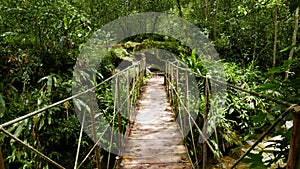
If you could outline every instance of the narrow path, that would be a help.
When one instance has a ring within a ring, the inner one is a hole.
[[[154,169],[158,168],[171,169],[175,169],[192,168],[187,155],[187,151],[185,147],[182,143],[182,140],[178,125],[174,118],[174,115],[168,102],[164,85],[163,84],[165,78],[158,76],[157,77],[151,78],[144,87],[142,93],[142,98],[139,102],[139,105],[135,113],[135,120],[132,126],[129,138],[126,143],[125,151],[121,162],[118,168],[121,169]]]

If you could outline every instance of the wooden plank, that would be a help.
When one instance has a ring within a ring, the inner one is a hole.
[[[150,79],[144,87],[141,99],[139,102],[135,112],[135,116],[130,134],[125,144],[125,150],[123,153],[122,159],[117,168],[122,169],[131,168],[129,169],[158,168],[177,169],[188,168],[192,168],[191,164],[188,157],[187,151],[183,143],[182,137],[177,123],[175,120],[175,116],[171,109],[170,104],[168,103],[165,89],[163,85],[164,81],[163,77],[157,76]]]

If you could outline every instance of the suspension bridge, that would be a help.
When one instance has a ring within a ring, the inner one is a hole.
[[[189,97],[189,74],[203,79],[203,95],[205,96],[204,111],[204,124],[206,124],[209,111],[210,84],[225,85],[230,88],[256,96],[288,107],[248,150],[239,158],[231,168],[235,168],[247,154],[257,146],[263,139],[287,114],[292,112],[294,116],[294,120],[293,137],[291,141],[288,167],[294,167],[293,159],[299,159],[299,148],[298,144],[299,140],[299,117],[300,107],[296,104],[286,102],[252,91],[205,76],[193,72],[173,62],[166,62],[165,70],[159,75],[153,73],[146,83],[144,79],[146,72],[146,60],[144,59],[133,64],[125,69],[121,70],[98,84],[90,88],[65,99],[0,125],[0,132],[21,144],[31,150],[54,166],[61,169],[65,168],[29,144],[13,135],[6,128],[21,121],[37,115],[47,110],[71,100],[75,100],[83,95],[90,94],[102,85],[114,79],[114,91],[115,102],[112,123],[117,122],[117,133],[124,133],[125,139],[119,139],[120,151],[115,166],[108,166],[105,168],[117,168],[121,169],[130,168],[168,168],[172,169],[183,168],[208,168],[207,163],[207,153],[209,148],[214,153],[214,148],[205,138],[206,132],[206,128],[198,124],[197,120],[192,114],[189,104],[194,102],[193,98]],[[78,141],[78,146],[75,160],[74,169],[79,168],[84,168],[84,163],[93,152],[97,162],[97,168],[101,168],[99,150],[100,148],[99,143],[102,137],[97,132],[97,116],[92,104],[87,107],[87,114],[82,116],[84,123],[84,118],[89,117],[91,125],[91,135],[94,142],[94,146],[90,150],[83,159],[79,159],[80,147],[85,125],[82,124]],[[192,149],[196,152],[196,146],[197,139],[193,133],[193,128],[197,130],[204,139],[201,159],[196,159],[196,161],[201,162],[202,166],[197,163],[193,164],[187,148],[185,145],[185,131],[188,131],[192,138]],[[122,125],[122,118],[128,119],[128,126]],[[110,144],[108,151],[112,150],[113,140],[112,138]]]

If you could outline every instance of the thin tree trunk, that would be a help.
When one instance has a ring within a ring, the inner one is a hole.
[[[214,19],[213,32],[214,40],[217,40],[217,23],[218,9],[218,0],[215,0],[215,15]]]
[[[0,146],[0,169],[5,169],[3,156],[2,153],[1,144]]]
[[[276,58],[277,48],[277,44],[278,28],[278,23],[277,18],[278,20],[278,8],[276,5],[276,8],[274,10],[274,41],[273,54],[273,58],[272,67],[274,68],[276,65]],[[272,84],[274,77],[274,73],[272,73],[270,77],[270,81]],[[276,3],[277,5],[277,0]]]
[[[295,13],[295,23],[293,35],[292,40],[292,48],[289,54],[289,56],[288,60],[292,60],[293,58],[294,53],[295,49],[295,47],[297,39],[298,26],[299,20],[299,7],[297,7]],[[289,75],[288,74],[290,69],[290,65],[288,65],[288,68],[286,72],[285,73],[285,79],[283,80],[287,80]]]
[[[179,12],[179,16],[182,18],[183,17],[182,8],[181,10],[180,0],[177,0],[177,4]]]
[[[293,115],[293,126],[292,137],[290,145],[289,158],[288,157],[287,169],[300,169],[300,116],[299,112],[295,112]]]
[[[205,0],[205,19],[207,22],[208,18],[208,0]]]
[[[256,56],[257,42],[257,28],[255,25],[254,30],[255,28],[254,35],[254,44],[253,49],[254,47],[253,52],[253,60],[255,60]],[[257,24],[258,13],[256,13],[255,16],[255,21]]]

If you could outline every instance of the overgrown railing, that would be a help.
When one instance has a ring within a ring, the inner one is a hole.
[[[194,126],[200,134],[203,139],[203,167],[206,168],[207,152],[207,145],[213,153],[218,156],[212,145],[207,141],[206,137],[206,129],[202,130],[199,128],[201,128],[197,117],[190,112],[192,111],[197,114],[198,114],[197,110],[200,108],[195,105],[190,108],[190,106],[193,102],[197,102],[198,98],[191,97],[189,96],[192,92],[190,84],[189,79],[191,72],[189,69],[185,68],[179,66],[173,62],[166,62],[166,68],[165,66],[166,74],[166,87],[168,95],[169,101],[174,109],[175,115],[181,129],[182,136],[185,137],[189,131],[192,138],[192,143],[193,151],[196,155],[195,156],[195,162],[200,162],[197,155],[196,140],[193,131]],[[209,109],[208,106],[209,94],[208,96],[209,86],[205,85],[204,89],[205,95],[205,106],[204,115],[206,120]],[[204,121],[204,126],[206,126],[207,121]],[[190,155],[189,157],[192,162]],[[198,90],[197,88],[193,90]]]
[[[115,100],[113,116],[112,120],[108,123],[113,124],[117,118],[118,130],[122,134],[124,127],[121,123],[121,108],[126,107],[128,121],[131,121],[133,105],[134,105],[139,94],[140,88],[143,82],[143,78],[145,75],[145,71],[146,61],[144,58],[143,60],[136,62],[124,69],[119,71],[110,77],[104,80],[98,84],[86,90],[65,99],[57,102],[45,107],[22,116],[10,121],[4,123],[0,125],[0,132],[4,133],[7,136],[21,144],[22,146],[26,147],[44,159],[49,163],[59,168],[64,169],[64,167],[50,158],[46,155],[41,152],[37,149],[15,136],[5,128],[9,126],[17,123],[29,118],[45,112],[47,110],[71,100],[75,102],[77,98],[85,94],[91,97],[92,91],[94,91],[102,85],[111,81],[115,80],[114,88],[116,89],[114,92],[114,100]],[[91,98],[87,109],[87,111],[83,111],[82,121],[78,143],[78,146],[76,154],[74,168],[80,168],[83,164],[88,158],[92,152],[95,152],[96,160],[97,164],[97,168],[101,168],[100,160],[101,161],[100,155],[98,143],[102,139],[103,133],[100,138],[96,138],[99,133],[97,133],[96,126],[94,106]],[[79,162],[80,144],[81,146],[82,138],[85,124],[86,113],[89,113],[92,122],[92,136],[94,144],[93,146],[80,163]],[[126,92],[122,94],[126,96],[124,100],[121,100],[122,86],[121,84],[125,84]],[[110,149],[112,145],[112,138],[110,141]],[[4,166],[4,161],[1,165],[0,166]],[[109,126],[103,130],[106,131]],[[110,161],[110,153],[108,159]],[[108,164],[107,168],[109,168],[109,161]]]
[[[282,114],[280,114],[270,127],[266,130],[242,156],[232,165],[232,169],[236,167],[250,152],[252,150],[261,142],[266,135],[271,132],[280,121],[288,114],[292,112],[293,114],[293,132],[291,141],[288,161],[287,166],[289,168],[297,168],[300,164],[297,164],[296,160],[300,159],[299,155],[300,149],[297,140],[299,141],[300,133],[299,123],[300,121],[300,107],[299,105],[276,99],[272,97],[264,95],[263,94],[248,90],[243,88],[226,82],[220,81],[211,77],[196,73],[187,68],[182,67],[181,68],[177,62],[166,62],[166,87],[168,94],[169,99],[175,110],[176,115],[179,115],[179,125],[184,132],[186,125],[186,118],[192,121],[200,134],[204,138],[203,147],[203,157],[202,161],[203,165],[203,168],[207,168],[207,145],[215,155],[215,151],[204,136],[206,136],[206,126],[209,109],[210,86],[212,83],[217,84],[226,85],[227,87],[259,97],[276,103],[288,107]],[[203,131],[201,131],[200,127],[197,123],[198,121],[193,118],[187,107],[188,107],[188,103],[189,85],[188,81],[189,79],[189,75],[196,77],[203,78],[203,94],[205,99],[203,115],[204,119],[203,126]],[[179,79],[182,78],[185,80],[184,87],[180,92],[179,83]],[[190,124],[190,128],[193,145],[193,149],[195,149],[195,145],[194,136],[192,131],[192,127]],[[196,160],[198,163],[197,154],[196,156]],[[180,76],[179,70],[182,72]],[[179,94],[181,91],[183,94]],[[194,150],[195,154],[197,152]]]

